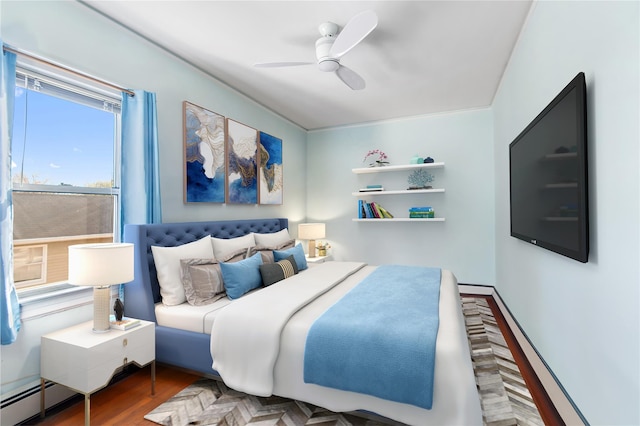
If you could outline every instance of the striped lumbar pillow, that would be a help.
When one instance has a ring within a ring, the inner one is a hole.
[[[260,266],[260,271],[262,278],[263,284],[265,287],[292,276],[298,273],[298,268],[293,255],[291,255],[286,258],[275,263],[269,264],[264,264]]]

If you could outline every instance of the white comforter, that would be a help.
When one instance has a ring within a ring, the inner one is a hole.
[[[218,314],[211,333],[211,353],[214,360],[213,366],[228,386],[237,390],[260,396],[278,395],[308,402],[335,411],[343,412],[365,410],[405,423],[417,425],[467,425],[482,424],[482,415],[470,358],[465,326],[460,305],[456,279],[451,272],[443,270],[440,294],[440,325],[436,347],[436,364],[433,406],[431,410],[385,400],[367,395],[344,391],[303,383],[303,357],[307,331],[316,318],[376,268],[357,262],[328,262],[313,267],[297,275],[235,301]]]
[[[211,351],[214,362],[212,367],[218,372],[229,387],[258,396],[269,396],[273,394],[273,369],[280,350],[280,334],[290,317],[303,307],[364,266],[364,263],[340,262],[323,274],[300,274],[244,297],[228,306],[218,314],[211,333]]]

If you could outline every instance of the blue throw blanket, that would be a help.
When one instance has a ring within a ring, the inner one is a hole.
[[[441,269],[394,265],[384,265],[379,267],[318,318],[311,327],[307,337],[304,360],[304,382],[333,388],[367,394],[393,401],[410,404],[428,409],[432,408],[435,358],[435,346],[439,323],[439,301]]]

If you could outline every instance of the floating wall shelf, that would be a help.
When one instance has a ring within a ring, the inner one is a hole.
[[[393,172],[426,168],[444,168],[444,162],[435,162],[433,163],[409,164],[405,165],[387,166],[377,167],[355,168],[351,171],[356,174],[378,173],[387,172]]]

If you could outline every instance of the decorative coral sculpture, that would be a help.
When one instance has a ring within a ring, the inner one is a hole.
[[[433,182],[434,176],[430,173],[422,169],[419,169],[414,171],[409,175],[408,180],[409,185],[410,183],[410,188],[427,188],[429,184]]]

